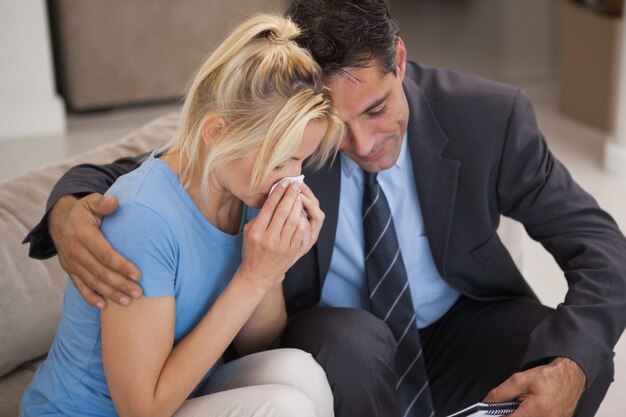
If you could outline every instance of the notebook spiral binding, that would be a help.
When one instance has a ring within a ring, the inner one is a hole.
[[[500,415],[513,413],[519,405],[519,401],[514,401],[510,402],[488,403],[486,413],[488,415],[496,415],[500,416]]]

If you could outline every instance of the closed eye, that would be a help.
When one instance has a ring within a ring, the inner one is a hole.
[[[387,111],[388,107],[388,105],[386,104],[377,110],[371,111],[366,114],[371,117],[375,117],[379,116],[383,114]]]

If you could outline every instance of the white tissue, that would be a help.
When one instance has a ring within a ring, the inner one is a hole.
[[[272,186],[268,195],[272,195],[271,194],[274,190],[282,181],[287,180],[291,183],[302,183],[304,179],[304,175],[299,175],[301,176],[291,177],[286,177],[282,179],[277,182]]]

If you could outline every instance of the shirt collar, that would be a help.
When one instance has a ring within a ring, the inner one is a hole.
[[[402,140],[401,152],[395,164],[386,171],[389,171],[397,169],[401,172],[407,169],[407,167],[411,167],[411,163],[410,156],[408,148],[408,132],[406,132]],[[341,165],[343,173],[347,178],[351,178],[359,167],[359,165],[347,156],[340,152]]]

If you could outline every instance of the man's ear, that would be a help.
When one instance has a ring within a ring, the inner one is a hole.
[[[202,136],[202,140],[207,148],[210,148],[212,143],[219,138],[226,126],[225,120],[220,116],[208,116],[203,123],[201,132]]]
[[[407,54],[405,46],[401,38],[399,36],[396,42],[396,53],[395,62],[397,73],[401,80],[404,80],[406,69],[406,64]]]

